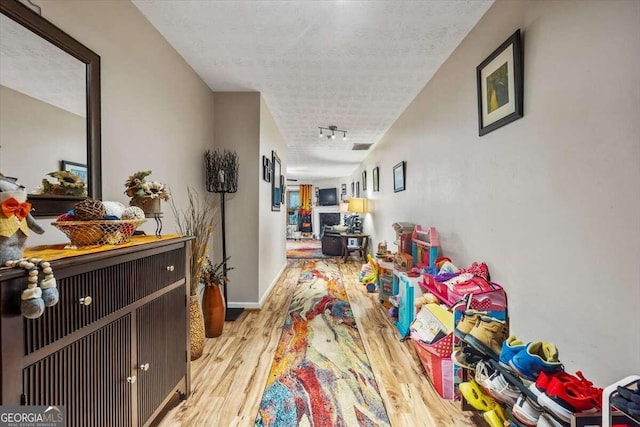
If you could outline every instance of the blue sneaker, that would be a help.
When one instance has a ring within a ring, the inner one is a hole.
[[[540,372],[551,373],[560,371],[564,369],[563,365],[558,361],[558,351],[554,344],[541,342],[533,342],[528,344],[526,348],[514,355],[512,359],[508,362],[510,367],[514,369],[520,376],[534,382]]]
[[[516,354],[525,349],[530,343],[526,344],[519,340],[514,336],[510,336],[503,342],[499,358],[499,363],[506,368],[509,368],[509,362]]]

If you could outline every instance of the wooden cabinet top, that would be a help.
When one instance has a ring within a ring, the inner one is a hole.
[[[162,248],[169,245],[183,246],[184,242],[194,239],[190,236],[172,235],[158,237],[154,236],[133,236],[130,242],[120,245],[104,245],[84,247],[76,249],[65,249],[66,244],[52,245],[45,245],[27,248],[24,253],[24,258],[40,258],[50,262],[53,269],[68,267],[75,265],[138,252],[158,248]],[[6,280],[21,276],[25,274],[24,270],[16,268],[0,267],[0,281]]]

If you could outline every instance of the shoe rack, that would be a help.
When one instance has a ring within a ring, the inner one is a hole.
[[[602,403],[603,408],[601,417],[602,427],[611,427],[612,422],[620,423],[632,421],[636,426],[640,426],[640,418],[627,413],[621,409],[611,405],[611,399],[617,392],[618,386],[626,388],[630,390],[635,386],[636,390],[640,385],[640,376],[636,375],[632,375],[623,379],[608,386],[603,390]],[[615,408],[623,417],[617,414],[612,414],[611,408]],[[589,424],[577,424],[577,426],[587,425]]]
[[[603,392],[602,412],[592,413],[576,413],[572,415],[571,422],[567,423],[546,408],[541,406],[542,410],[563,426],[578,427],[598,426],[605,427],[611,427],[612,423],[621,424],[628,424],[636,427],[640,427],[640,420],[633,416],[625,413],[610,405],[610,398],[617,392],[617,386],[629,387],[635,384],[640,388],[640,376],[634,375],[619,381],[605,388]],[[507,382],[519,389],[522,394],[534,402],[537,402],[537,398],[529,389],[521,379],[508,369],[499,364],[496,360],[489,355],[485,354],[486,358],[492,368],[501,373]],[[509,421],[516,427],[528,427],[513,417],[511,405],[497,401],[497,403],[505,407],[506,411],[511,418]],[[464,397],[462,397],[462,410],[476,410],[465,401]],[[467,382],[473,376],[465,367],[464,371]],[[617,412],[612,412],[611,408],[615,408]]]

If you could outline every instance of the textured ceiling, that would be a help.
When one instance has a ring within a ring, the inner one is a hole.
[[[0,84],[80,116],[86,117],[85,98],[86,80],[85,76],[86,68],[85,64],[23,27],[4,15],[0,13]]]
[[[222,1],[132,0],[138,8],[214,91],[260,91],[288,145],[287,177],[305,179],[348,176],[366,156],[367,151],[350,151],[353,143],[376,144],[494,1],[492,0],[361,1]],[[319,127],[331,125],[348,130],[348,140],[319,138]]]

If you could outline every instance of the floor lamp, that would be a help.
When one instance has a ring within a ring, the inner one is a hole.
[[[222,243],[223,275],[227,277],[226,231],[225,216],[225,194],[237,192],[239,164],[237,153],[225,150],[223,152],[207,150],[205,154],[206,181],[207,191],[213,193],[219,193],[221,198],[221,221]],[[225,320],[232,321],[236,320],[243,311],[243,308],[228,308],[227,284],[226,281],[223,288],[226,310]]]

